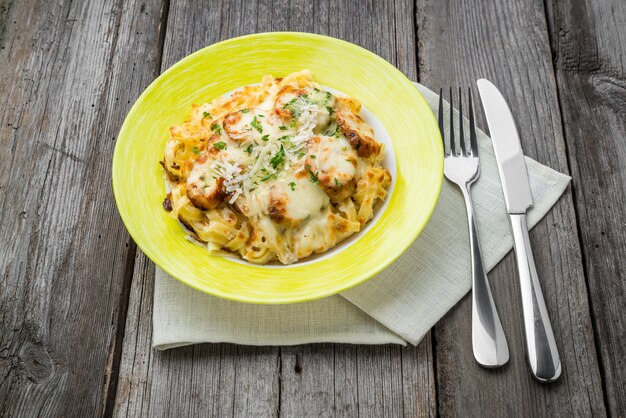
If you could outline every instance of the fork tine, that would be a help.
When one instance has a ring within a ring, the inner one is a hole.
[[[454,131],[454,118],[453,95],[453,91],[451,86],[450,88],[450,98],[449,102],[450,116],[450,150],[452,155],[455,156],[456,154],[455,138]]]
[[[444,126],[443,105],[443,90],[444,89],[440,88],[439,100],[438,115],[438,122],[441,135],[442,138],[444,155],[446,155],[446,150],[445,131]]]
[[[468,87],[469,113],[469,124],[470,136],[471,152],[473,157],[478,157],[477,138],[475,122],[474,115],[472,93],[471,87]]]
[[[463,156],[467,156],[467,154],[464,136],[464,121],[463,117],[462,96],[462,89],[463,88],[459,87],[459,133],[461,153]]]

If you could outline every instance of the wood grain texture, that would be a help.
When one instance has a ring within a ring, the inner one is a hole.
[[[554,61],[565,135],[573,180],[573,187],[581,237],[597,346],[600,356],[609,413],[614,416],[626,416],[626,313],[625,309],[626,279],[626,22],[626,3],[614,0],[601,2],[583,1],[548,2],[549,24],[554,52]]]
[[[560,382],[550,385],[542,385],[532,380],[525,360],[520,292],[515,262],[511,253],[489,276],[494,296],[511,350],[511,362],[501,370],[491,371],[479,368],[473,360],[471,350],[471,300],[467,297],[435,326],[435,346],[439,412],[445,416],[585,416],[605,414],[600,375],[596,355],[571,191],[568,190],[557,204],[530,234],[539,275],[561,355],[563,374]],[[478,78],[488,78],[501,88],[516,118],[525,154],[562,172],[568,173],[565,143],[563,136],[544,9],[541,2],[504,1],[500,2],[419,1],[417,10],[420,74],[422,83],[432,88],[451,85],[474,86]],[[479,106],[478,115],[480,126],[485,127],[484,118]]]
[[[367,1],[297,0],[223,0],[205,4],[189,0],[76,2],[65,0],[48,2],[0,0],[0,242],[0,416],[279,416],[554,416],[625,415],[624,323],[626,192],[626,81],[626,5],[616,0],[592,1],[531,1],[473,2],[421,0]],[[354,42],[386,58],[408,76],[434,88],[451,84],[469,85],[478,77],[488,77],[501,87],[517,118],[526,154],[573,177],[573,186],[531,234],[538,268],[564,366],[562,381],[546,387],[531,380],[523,353],[522,317],[515,262],[510,255],[489,275],[511,349],[511,364],[495,372],[477,367],[470,352],[470,300],[465,298],[415,347],[326,344],[278,348],[204,344],[161,352],[150,349],[154,265],[135,249],[117,215],[110,185],[110,166],[115,138],[129,107],[156,75],[196,49],[234,36],[277,29],[321,33]]]
[[[0,416],[92,416],[106,411],[108,394],[114,391],[121,338],[120,318],[124,317],[130,275],[125,274],[133,261],[127,256],[134,248],[117,215],[110,185],[111,158],[116,135],[123,117],[131,102],[155,74],[158,64],[159,5],[143,6],[135,2],[109,1],[79,2],[60,1],[3,2],[0,8],[0,144],[0,203],[3,215],[0,219],[0,340]]]

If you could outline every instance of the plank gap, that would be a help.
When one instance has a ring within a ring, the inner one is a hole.
[[[170,5],[171,0],[164,0],[163,4],[163,8],[160,21],[159,26],[158,51],[157,69],[161,69],[161,73],[163,70],[161,67],[162,65],[164,48],[168,22],[169,17]]]
[[[283,376],[283,364],[282,351],[282,347],[279,347],[278,350],[278,387],[278,392],[277,413],[278,418],[281,416],[282,398]]]
[[[115,330],[115,334],[112,339],[111,348],[109,352],[109,360],[105,374],[102,415],[106,417],[112,416],[115,405],[115,401],[119,376],[120,364],[122,356],[123,340],[124,340],[126,319],[135,262],[135,256],[137,248],[136,244],[131,239],[129,245],[127,255],[122,288],[118,303],[118,310],[119,314]]]
[[[420,30],[418,15],[419,9],[419,0],[415,0],[413,3],[413,8],[412,13],[414,26],[415,46],[416,72],[416,82],[421,84],[422,72],[422,66],[423,64],[421,55],[420,38],[419,30]]]
[[[433,368],[433,376],[435,383],[435,416],[438,417],[440,416],[439,408],[440,409],[439,403],[440,399],[440,391],[438,373],[437,364],[438,362],[436,342],[436,333],[434,332],[436,325],[429,332],[431,336],[431,344]]]

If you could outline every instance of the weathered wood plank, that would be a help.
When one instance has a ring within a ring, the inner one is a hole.
[[[382,347],[372,348],[328,344],[286,347],[279,349],[257,348],[236,348],[226,345],[205,345],[159,353],[150,349],[150,338],[151,302],[153,271],[143,256],[139,256],[132,284],[115,412],[118,416],[146,414],[159,415],[175,414],[182,415],[217,415],[253,403],[257,411],[271,411],[271,404],[285,416],[318,415],[354,415],[381,412],[394,415],[403,411],[412,416],[436,415],[436,407],[430,336],[417,348]],[[389,8],[377,2],[368,2],[365,8],[349,1],[335,2],[325,1],[313,2],[298,0],[285,5],[261,2],[227,1],[214,4],[211,8],[191,2],[172,2],[169,9],[168,28],[165,39],[162,70],[197,49],[229,37],[255,32],[278,30],[294,30],[316,32],[342,38],[363,45],[398,65],[411,78],[416,78],[415,33],[411,1],[398,2],[397,8]],[[235,364],[246,363],[249,370],[262,370],[269,376],[280,374],[280,384],[272,378],[260,379],[258,375],[247,376],[234,372]],[[182,398],[172,399],[174,391],[198,392],[202,388],[205,399],[185,403]],[[205,351],[201,357],[194,354],[199,348]],[[272,397],[280,389],[280,399]]]
[[[331,416],[339,408],[341,415],[348,415],[353,416],[356,412],[352,403],[356,401],[356,397],[350,397],[350,403],[344,404],[337,408],[336,401],[335,363],[336,359],[335,344],[321,344],[317,345],[307,345],[300,347],[285,347],[281,349],[281,359],[282,363],[281,376],[281,394],[280,411],[283,416]],[[351,369],[353,374],[355,369]]]
[[[401,354],[401,347],[387,345],[385,346],[358,346],[357,351],[357,380],[358,408],[360,416],[393,417],[403,415],[403,400]]]
[[[598,350],[600,355],[609,413],[614,416],[626,416],[626,313],[624,309],[626,288],[626,24],[626,4],[622,1],[613,0],[600,2],[584,1],[549,2],[549,23],[554,51],[554,61],[565,136],[573,181],[576,207],[583,247],[583,252]]]
[[[129,296],[129,303],[126,317],[122,356],[120,361],[114,412],[114,416],[148,416],[150,403],[144,400],[151,398],[152,382],[147,381],[151,378],[151,371],[154,353],[150,348],[152,331],[151,319],[152,315],[152,299],[154,279],[154,265],[141,252],[137,250],[134,266],[133,279]]]
[[[357,417],[359,413],[358,400],[358,392],[357,385],[358,381],[357,350],[357,346],[353,345],[337,344],[334,347],[333,369],[334,381],[334,411],[336,416],[347,417]]]
[[[603,415],[605,411],[599,371],[594,344],[571,191],[567,191],[565,195],[531,234],[537,266],[564,367],[562,379],[554,385],[540,385],[532,380],[525,360],[521,306],[515,260],[509,255],[489,276],[511,351],[510,364],[500,371],[487,371],[476,365],[471,352],[471,301],[467,297],[435,327],[435,343],[439,411],[442,415],[485,416],[576,416]],[[419,49],[420,80],[432,88],[451,85],[473,86],[476,79],[486,76],[501,88],[516,116],[526,154],[562,172],[568,172],[567,162],[544,10],[542,2],[518,1],[443,2],[426,0],[418,1],[417,18]],[[479,107],[478,118],[481,126],[486,127]]]
[[[437,393],[436,376],[434,372],[434,354],[432,351],[432,332],[429,332],[418,345],[416,348],[409,346],[402,349],[402,372],[403,408],[404,416],[411,417],[433,417],[437,415]]]
[[[124,317],[132,257],[127,258],[133,247],[116,213],[110,182],[111,159],[115,138],[124,114],[130,107],[130,102],[154,75],[158,62],[158,31],[161,11],[158,3],[142,6],[137,2],[108,1],[79,2],[60,1],[4,2],[0,9],[1,23],[0,76],[0,203],[3,215],[0,219],[0,340],[0,402],[2,413],[11,416],[93,416],[106,410],[107,394],[113,391],[121,341],[118,337],[118,322]]]

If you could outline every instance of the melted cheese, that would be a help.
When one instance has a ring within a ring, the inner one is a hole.
[[[289,174],[277,180],[267,182],[251,193],[247,200],[249,213],[254,216],[260,214],[272,217],[279,223],[285,222],[291,225],[296,225],[309,218],[318,214],[322,208],[328,205],[329,198],[320,187],[316,185],[307,178],[297,178],[293,175]]]
[[[201,240],[208,242],[209,248],[237,251],[246,258],[263,264],[276,258],[285,265],[315,253],[325,251],[361,228],[356,216],[368,217],[359,208],[369,195],[368,179],[362,180],[368,168],[377,163],[377,144],[373,139],[373,132],[358,115],[360,104],[357,100],[337,99],[331,94],[316,88],[309,73],[303,72],[287,76],[281,86],[272,78],[264,78],[262,89],[248,86],[234,93],[230,99],[221,99],[221,109],[211,104],[196,106],[189,123],[198,125],[199,139],[185,147],[184,171],[180,171],[179,185],[186,190],[188,199],[196,208],[194,214],[206,230],[196,231]],[[178,177],[174,164],[179,146],[177,141],[170,140],[166,147],[165,165]],[[193,138],[194,128],[186,126],[173,128],[177,138]],[[215,215],[219,210],[229,210],[232,216],[227,220]],[[379,198],[385,190],[373,189]],[[187,204],[176,194],[177,203]],[[372,158],[365,158],[364,151],[368,151]],[[356,192],[364,196],[355,201]],[[345,134],[355,134],[348,139]]]
[[[314,138],[309,143],[309,156],[308,161],[310,166],[315,168],[322,174],[327,174],[332,182],[336,178],[340,184],[345,184],[355,177],[357,157],[356,153],[350,146],[347,140],[342,136],[338,138],[323,136]]]
[[[189,175],[187,180],[187,184],[201,184],[205,179],[205,175],[210,172],[210,168],[213,161],[212,159],[208,159],[203,162],[197,161],[194,166]]]

